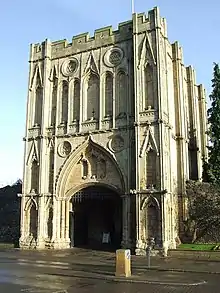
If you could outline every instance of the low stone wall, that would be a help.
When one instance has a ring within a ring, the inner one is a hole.
[[[205,260],[207,260],[220,261],[220,251],[204,251],[186,250],[182,250],[176,249],[178,250],[169,250],[168,252],[168,256],[170,257],[186,259]]]

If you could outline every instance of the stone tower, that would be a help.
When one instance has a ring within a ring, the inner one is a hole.
[[[184,66],[182,49],[178,43],[171,44],[168,39],[165,19],[160,17],[158,8],[154,8],[147,14],[133,14],[132,20],[119,24],[117,31],[112,31],[112,27],[107,27],[96,30],[92,38],[87,33],[75,36],[70,44],[65,40],[53,42],[46,40],[42,43],[31,45],[25,144],[23,190],[21,197],[21,225],[20,248],[68,248],[73,246],[131,248],[138,254],[143,253],[147,247],[149,239],[153,237],[157,246],[166,249],[176,247],[176,239],[183,231],[183,222],[187,216],[187,208],[184,201],[185,183],[187,179],[200,179],[202,175],[202,158],[207,157],[206,116],[206,107],[205,92],[202,85],[196,86],[194,68]]]

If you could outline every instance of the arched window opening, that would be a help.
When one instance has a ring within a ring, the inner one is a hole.
[[[38,220],[38,213],[34,204],[32,204],[30,210],[30,222],[29,231],[29,235],[36,239],[37,237],[37,228],[38,224],[37,226]]]
[[[34,125],[39,126],[41,125],[42,119],[42,113],[43,97],[43,88],[39,85],[38,85],[35,92],[35,106],[34,121]]]
[[[52,234],[53,218],[53,209],[51,206],[48,211],[48,215],[47,226],[48,229],[47,230],[48,238],[52,239],[50,238],[52,238]]]
[[[88,175],[88,162],[85,160],[83,160],[82,165],[83,170],[82,174],[83,172],[83,177],[87,177]]]
[[[99,86],[99,80],[98,76],[92,73],[91,73],[88,78],[87,85],[87,119],[98,119],[99,115],[99,91],[100,93]]]
[[[126,113],[127,99],[126,101],[127,95],[127,78],[125,73],[121,71],[121,72],[118,73],[117,78],[117,89],[116,106],[116,117],[121,115],[125,113]]]
[[[49,175],[48,186],[49,184],[48,189],[48,190],[52,195],[53,193],[53,189],[54,173],[54,153],[53,149],[50,150],[49,163]]]
[[[62,112],[61,119],[62,119],[61,123],[66,123],[68,120],[68,85],[67,81],[63,81],[62,88]]]
[[[79,120],[80,110],[80,83],[77,79],[74,83],[74,95],[73,100],[74,98],[73,103],[73,121],[77,121]]]
[[[107,117],[112,116],[113,100],[113,78],[112,74],[108,73],[106,74],[105,83],[105,117]]]
[[[156,156],[157,156],[155,151],[151,150],[150,149],[148,153],[147,151],[146,166],[146,175],[147,188],[155,187],[156,183]]]
[[[31,168],[31,191],[37,192],[38,190],[39,192],[39,166],[37,161],[35,159],[32,163]]]
[[[147,233],[148,239],[151,238],[157,238],[158,232],[158,210],[156,206],[152,203],[149,203],[148,207],[147,205]]]
[[[57,99],[57,79],[58,78],[54,77],[53,82],[52,96],[51,109],[51,124],[53,127],[56,123],[56,115]]]
[[[145,110],[152,109],[154,108],[154,99],[153,82],[153,69],[151,65],[147,64],[147,65],[144,72],[145,78],[145,83],[144,81],[145,87]]]
[[[91,174],[92,178],[96,178],[97,176],[97,157],[94,155],[92,155],[91,158]]]
[[[104,177],[105,179],[106,173],[106,161],[103,159],[101,159],[98,164],[98,172],[99,178],[103,179]]]

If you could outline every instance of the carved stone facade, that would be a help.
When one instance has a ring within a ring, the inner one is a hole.
[[[97,30],[93,38],[86,34],[74,36],[71,45],[65,41],[51,42],[47,40],[40,44],[31,45],[29,85],[25,141],[24,182],[21,197],[21,227],[20,248],[67,248],[74,244],[70,222],[75,203],[83,192],[96,188],[97,198],[103,188],[121,200],[121,219],[118,212],[118,204],[114,230],[121,234],[121,246],[133,248],[137,255],[144,252],[151,237],[155,238],[156,246],[166,249],[176,247],[176,238],[181,236],[184,221],[187,216],[187,209],[184,201],[185,181],[190,178],[199,180],[202,175],[202,159],[207,156],[206,146],[207,140],[205,133],[207,128],[205,91],[202,85],[196,85],[194,68],[184,66],[182,49],[178,43],[171,44],[168,39],[165,19],[160,17],[158,7],[146,14],[133,14],[131,21],[119,24],[118,30],[114,31],[109,27]],[[88,232],[90,236],[94,234],[97,240],[104,224],[98,229]],[[108,214],[108,209],[94,213],[90,221],[95,222],[96,214]],[[93,211],[92,201],[87,207],[88,214]]]

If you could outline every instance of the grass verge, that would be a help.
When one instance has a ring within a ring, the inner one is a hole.
[[[6,249],[13,248],[16,246],[12,243],[1,243],[0,241],[0,249]]]
[[[217,244],[180,244],[178,247],[178,249],[185,250],[183,249],[188,250],[198,250],[196,251],[204,250],[202,251],[206,250],[209,251],[214,250],[215,247],[219,245]]]

